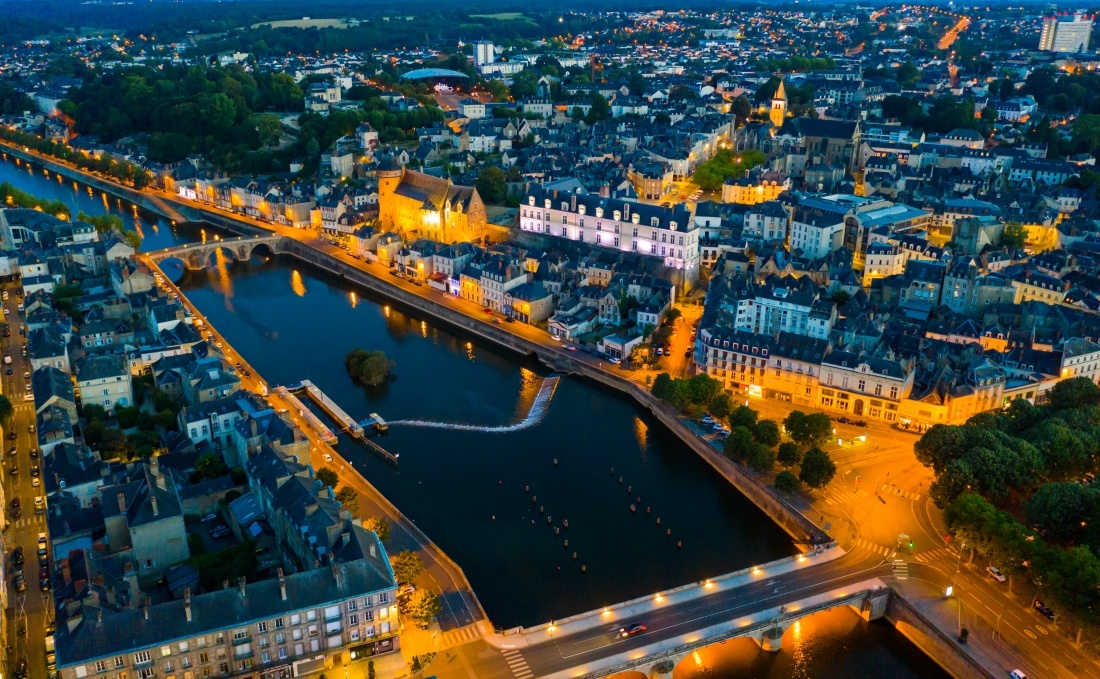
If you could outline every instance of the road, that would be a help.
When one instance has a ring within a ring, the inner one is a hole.
[[[32,467],[39,468],[41,460],[30,458],[30,451],[38,449],[36,436],[29,429],[35,423],[34,402],[23,399],[28,381],[23,374],[31,370],[29,359],[21,357],[21,350],[26,337],[19,332],[23,319],[18,307],[21,299],[18,285],[7,284],[1,288],[9,293],[9,299],[3,302],[5,318],[11,329],[10,337],[0,339],[2,354],[12,356],[12,365],[4,365],[4,373],[0,378],[0,389],[14,405],[14,415],[9,426],[4,431],[4,451],[17,450],[14,455],[5,452],[2,470],[6,524],[3,534],[5,574],[8,579],[7,642],[11,649],[6,658],[6,668],[13,669],[20,660],[27,663],[28,677],[46,677],[44,638],[52,617],[52,595],[39,588],[39,567],[36,553],[38,533],[46,531],[45,514],[35,515],[33,498],[45,495],[43,486],[33,486]],[[26,590],[18,593],[12,583],[15,567],[10,557],[15,546],[22,546],[25,554],[24,567]],[[22,517],[14,520],[11,503],[16,498],[20,499]],[[11,473],[14,467],[19,473]]]

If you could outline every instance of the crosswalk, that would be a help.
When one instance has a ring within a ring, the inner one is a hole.
[[[937,559],[952,558],[957,557],[956,553],[947,548],[939,548],[914,555],[914,559],[921,563],[928,563]]]
[[[505,649],[502,653],[512,672],[516,679],[530,679],[534,677],[534,673],[529,667],[520,652],[514,649]]]
[[[868,494],[860,488],[854,491],[842,490],[831,491],[829,496],[826,496],[826,502],[833,505],[844,504],[849,504],[853,502],[867,498]]]
[[[441,639],[440,650],[462,645],[469,642],[477,640],[480,636],[478,631],[475,625],[466,625],[466,626],[447,631],[442,634]]]
[[[898,496],[915,501],[919,500],[921,496],[920,492],[912,491],[905,491],[890,483],[885,483],[880,486],[880,493],[884,495],[893,495]]]
[[[884,557],[888,557],[892,554],[893,550],[892,548],[883,546],[861,538],[858,538],[855,542],[856,546],[880,555]]]
[[[900,559],[895,559],[893,564],[895,577],[899,580],[904,580],[908,579],[909,572],[908,567],[908,563]]]
[[[24,517],[8,523],[9,528],[13,528],[17,529],[21,528],[25,528],[33,525],[39,523],[40,519],[36,516],[32,516],[28,517]],[[10,534],[10,531],[4,535]]]

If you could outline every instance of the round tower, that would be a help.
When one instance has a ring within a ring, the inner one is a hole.
[[[376,170],[376,177],[378,182],[379,204],[379,219],[382,228],[389,230],[394,228],[396,211],[395,200],[395,191],[403,175],[403,168],[392,155],[387,155],[379,164]]]

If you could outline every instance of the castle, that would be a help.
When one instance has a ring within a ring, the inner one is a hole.
[[[445,243],[478,241],[484,236],[486,227],[486,212],[484,203],[475,188],[455,185],[448,179],[439,178],[404,168],[391,156],[387,156],[375,170],[378,183],[380,225],[385,230],[393,230]]]

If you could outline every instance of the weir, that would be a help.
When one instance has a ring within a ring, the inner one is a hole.
[[[520,420],[511,424],[495,426],[487,426],[420,420],[400,420],[389,422],[389,426],[407,426],[491,433],[506,433],[522,430],[538,424],[545,416],[549,408],[550,403],[559,380],[559,376],[553,375],[543,380],[526,416]]]
[[[279,386],[274,390],[277,394],[295,407],[299,413],[320,436],[324,442],[334,446],[337,442],[337,436],[293,394],[285,387]]]
[[[398,462],[399,454],[391,453],[383,447],[369,438],[364,425],[375,422],[385,422],[375,414],[363,423],[357,422],[341,408],[319,388],[308,379],[287,388],[307,395],[349,434],[352,438],[378,454],[389,462],[394,463]]]

